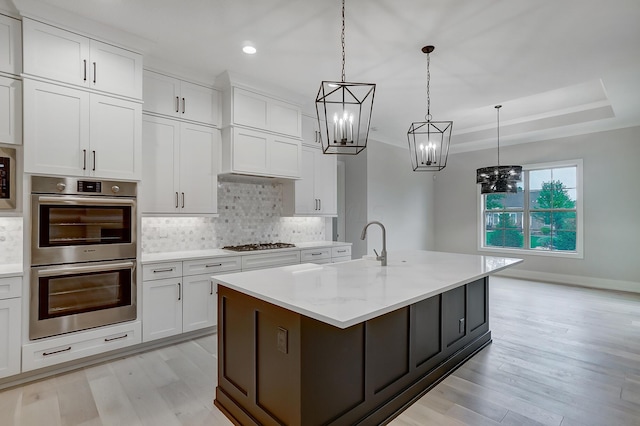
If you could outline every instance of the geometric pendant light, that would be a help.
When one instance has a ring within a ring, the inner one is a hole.
[[[323,152],[327,154],[340,154],[355,155],[361,152],[366,148],[369,131],[376,84],[345,82],[345,0],[342,0],[342,31],[341,35],[342,55],[342,81],[322,81],[316,99],[316,110]]]
[[[413,171],[440,171],[446,167],[453,123],[452,121],[433,121],[430,111],[430,53],[434,51],[434,46],[429,45],[422,48],[422,52],[427,54],[427,113],[423,122],[413,122],[410,127],[407,134],[408,138],[411,161]]]
[[[477,184],[481,184],[481,194],[494,193],[517,193],[517,182],[521,180],[522,172],[522,166],[514,165],[510,165],[506,166],[500,165],[499,130],[500,123],[499,118],[499,113],[501,105],[496,105],[497,119],[498,165],[492,166],[477,169]]]

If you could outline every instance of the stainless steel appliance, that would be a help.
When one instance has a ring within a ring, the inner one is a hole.
[[[265,250],[287,248],[292,248],[297,247],[293,244],[289,243],[278,242],[273,243],[257,243],[241,245],[233,246],[226,246],[222,249],[241,252],[242,251],[248,251]]]
[[[32,220],[30,295],[30,318],[29,337],[35,339],[136,319],[136,183],[130,182],[90,180],[67,178],[32,176],[31,212]]]
[[[6,148],[0,147],[0,209],[16,209],[16,150],[12,148]]]
[[[65,178],[32,176],[31,189],[32,232],[31,245],[31,265],[42,265],[114,259],[136,258],[136,182],[127,182],[84,180],[73,178]]]

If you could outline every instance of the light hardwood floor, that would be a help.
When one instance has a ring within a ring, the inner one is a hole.
[[[453,425],[588,425],[607,426],[640,425],[640,295],[609,292],[502,278],[491,278],[491,325],[493,342],[390,423],[394,426]],[[216,336],[209,336],[61,375],[0,392],[0,425],[119,425],[232,425],[212,404],[216,373]]]

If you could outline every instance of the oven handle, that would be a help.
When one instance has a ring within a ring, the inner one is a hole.
[[[134,262],[121,262],[119,263],[82,266],[66,266],[55,268],[49,268],[38,271],[38,276],[41,277],[78,274],[76,273],[104,272],[112,270],[121,269],[125,268],[130,269],[134,267]]]
[[[44,205],[54,204],[55,205],[63,204],[84,205],[98,206],[101,205],[132,205],[136,204],[134,199],[121,198],[123,199],[115,198],[106,198],[98,197],[92,198],[68,196],[58,197],[40,196],[38,199],[39,204]]]

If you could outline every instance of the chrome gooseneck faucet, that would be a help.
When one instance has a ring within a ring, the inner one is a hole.
[[[376,254],[376,260],[381,261],[381,266],[387,266],[387,262],[386,239],[386,231],[384,226],[381,222],[377,221],[372,221],[365,225],[360,238],[365,241],[367,229],[370,225],[375,224],[379,225],[382,229],[383,247],[379,256],[375,249],[373,250]]]

